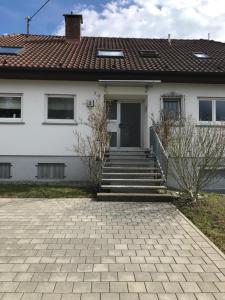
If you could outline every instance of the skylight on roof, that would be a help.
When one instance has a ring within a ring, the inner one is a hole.
[[[209,58],[209,55],[207,53],[201,52],[193,52],[193,55],[198,58],[201,58],[205,59]]]
[[[10,47],[0,46],[0,54],[11,54],[11,55],[15,54],[15,55],[19,54],[20,50],[21,52],[22,47]]]
[[[113,50],[109,49],[111,50],[98,50],[97,52],[97,56],[100,57],[124,57],[124,54],[122,50]]]
[[[159,56],[159,53],[155,50],[139,50],[139,52],[140,56],[150,58],[154,58]]]

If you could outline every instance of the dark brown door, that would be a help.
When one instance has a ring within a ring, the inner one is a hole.
[[[141,104],[139,103],[121,103],[121,112],[120,133],[120,146],[123,147],[140,147],[140,140],[141,118]]]

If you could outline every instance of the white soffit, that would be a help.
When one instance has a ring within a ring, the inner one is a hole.
[[[161,80],[99,80],[99,84],[102,86],[115,86],[132,87],[146,87],[154,85],[152,84],[157,84],[161,83]]]

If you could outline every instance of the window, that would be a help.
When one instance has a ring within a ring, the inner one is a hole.
[[[209,58],[209,55],[207,53],[201,52],[193,52],[193,54],[196,58],[205,59]]]
[[[216,106],[216,121],[225,121],[225,101],[219,100],[215,102]]]
[[[200,99],[199,102],[199,121],[203,121],[207,122],[212,121],[225,122],[225,99]]]
[[[199,121],[212,121],[212,101],[210,100],[211,101],[205,100],[200,100],[199,103]]]
[[[155,50],[139,50],[139,52],[140,56],[148,58],[154,58],[159,57],[159,53]]]
[[[50,120],[74,120],[74,97],[72,96],[48,96],[47,103],[47,119]]]
[[[100,57],[124,57],[124,54],[122,50],[109,49],[107,50],[98,50],[97,52],[97,56]]]
[[[8,47],[0,46],[0,54],[14,55],[18,55],[20,52],[22,48],[23,47]]]
[[[106,101],[106,108],[108,115],[108,119],[111,120],[117,120],[117,101]]]
[[[2,95],[0,95],[0,119],[20,119],[21,117],[21,96]]]
[[[63,163],[39,163],[37,166],[37,178],[40,179],[51,179],[49,180],[64,179],[65,177],[64,172],[65,168],[65,164]]]
[[[163,113],[165,118],[170,118],[176,120],[178,120],[181,116],[181,98],[179,97],[163,97]]]
[[[0,179],[7,179],[11,178],[11,164],[9,163],[0,163]]]

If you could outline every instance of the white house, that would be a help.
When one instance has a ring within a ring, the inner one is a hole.
[[[0,136],[1,140],[0,153],[0,182],[28,181],[33,182],[52,181],[85,182],[88,178],[87,168],[72,148],[75,142],[74,130],[87,130],[80,120],[87,120],[88,108],[99,98],[103,101],[111,101],[112,107],[109,129],[111,133],[111,146],[117,148],[149,148],[149,129],[151,125],[151,114],[158,118],[160,109],[164,108],[192,116],[201,124],[214,125],[225,121],[225,44],[210,40],[181,40],[89,37],[81,37],[80,31],[82,20],[82,15],[65,15],[66,31],[65,36],[52,36],[17,34],[0,36]],[[220,182],[212,188],[223,189],[225,184],[225,180]]]

